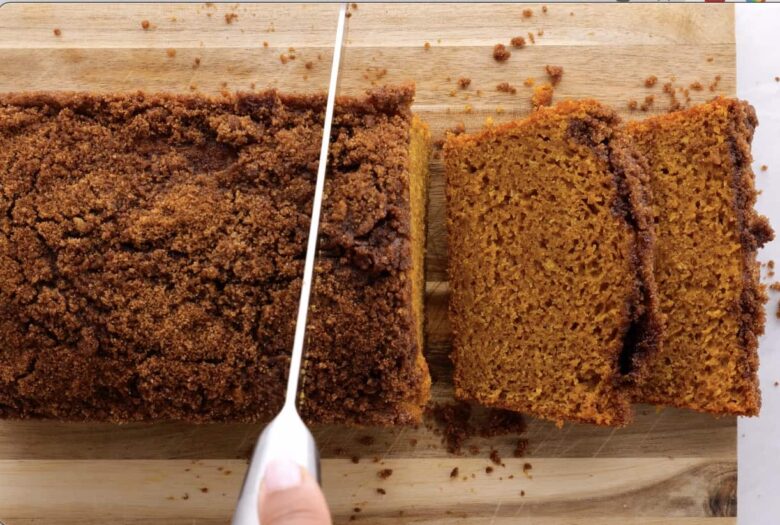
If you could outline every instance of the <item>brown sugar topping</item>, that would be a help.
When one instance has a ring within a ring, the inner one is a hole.
[[[525,38],[521,36],[516,36],[511,39],[510,43],[512,47],[517,48],[523,48],[526,44]]]
[[[563,67],[559,66],[551,65],[546,65],[545,70],[549,78],[552,85],[555,86],[559,84],[562,78],[564,71]]]
[[[218,421],[260,421],[275,413],[281,405],[298,301],[325,103],[325,95],[291,96],[270,91],[218,97],[142,94],[111,95],[45,93],[0,95],[0,129],[15,131],[0,133],[0,189],[17,188],[15,203],[0,199],[0,341],[0,417],[125,421],[153,420]],[[391,425],[418,422],[430,383],[419,351],[417,301],[421,273],[419,235],[428,149],[425,126],[410,114],[412,88],[379,88],[360,98],[338,97],[321,230],[321,254],[315,265],[302,409],[307,421]],[[1,379],[24,377],[24,382]]]
[[[508,60],[512,53],[507,49],[505,45],[499,43],[494,46],[493,53],[493,57],[496,61],[501,62]]]

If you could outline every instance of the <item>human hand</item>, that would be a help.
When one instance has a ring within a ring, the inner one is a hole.
[[[268,464],[260,491],[259,504],[260,524],[265,525],[331,525],[331,518],[325,498],[317,482],[302,468],[294,462],[287,460],[275,460]]]

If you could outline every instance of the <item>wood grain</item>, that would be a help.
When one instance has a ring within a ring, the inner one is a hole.
[[[528,459],[510,458],[518,436],[473,440],[480,454],[449,457],[434,433],[425,427],[392,429],[327,427],[314,430],[322,449],[324,481],[336,523],[347,523],[355,505],[362,508],[356,521],[376,524],[405,523],[446,525],[533,524],[719,525],[736,523],[736,421],[678,410],[639,406],[635,423],[619,430],[528,421]],[[531,90],[522,81],[545,82],[545,64],[563,65],[565,72],[555,99],[593,97],[614,106],[626,119],[646,116],[627,109],[628,100],[656,97],[649,114],[665,111],[669,103],[660,86],[667,81],[684,88],[697,80],[707,86],[720,75],[716,90],[690,91],[692,102],[736,92],[733,5],[552,4],[545,15],[538,5],[484,4],[361,4],[349,20],[339,92],[358,93],[373,85],[414,81],[418,89],[414,110],[429,122],[436,138],[459,121],[474,131],[489,117],[498,122],[527,115]],[[333,5],[271,4],[6,4],[0,7],[0,91],[36,90],[151,91],[218,93],[222,90],[279,89],[301,93],[326,87],[337,8]],[[190,425],[177,423],[115,425],[0,421],[0,520],[9,525],[96,523],[210,525],[227,522],[259,425],[235,424]],[[427,275],[427,355],[434,378],[433,397],[439,401],[451,399],[444,218],[444,190],[441,162],[435,157],[431,165]],[[534,32],[536,43],[517,51],[502,65],[492,59],[492,45]],[[489,476],[485,472],[491,447],[508,459]],[[516,96],[497,92],[494,87],[505,80],[519,88]],[[386,482],[375,477],[379,466],[395,470]],[[293,47],[296,58],[283,65],[279,57]],[[473,80],[467,91],[456,88],[460,76]],[[449,473],[456,465],[467,479],[450,480]],[[657,75],[659,84],[646,89],[643,78]],[[530,479],[521,473],[524,461],[534,464]],[[239,17],[228,25],[225,13],[236,13]],[[528,7],[535,12],[529,20],[520,15]]]

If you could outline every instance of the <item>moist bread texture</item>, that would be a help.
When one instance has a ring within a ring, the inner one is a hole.
[[[627,124],[627,132],[648,161],[657,236],[655,252],[655,274],[658,285],[659,303],[667,328],[660,350],[648,361],[648,373],[640,383],[636,401],[670,405],[718,414],[757,415],[759,408],[757,337],[763,332],[766,293],[759,281],[759,266],[756,260],[756,250],[774,237],[766,219],[753,209],[756,198],[750,146],[757,120],[753,108],[745,102],[718,97],[711,102],[685,110]]]
[[[7,418],[45,418],[122,421],[168,419],[196,421],[268,419],[281,405],[292,343],[324,115],[325,96],[288,96],[271,91],[220,98],[147,94],[114,95],[34,93],[0,95],[0,416]],[[378,89],[361,98],[339,98],[337,102],[304,369],[302,412],[311,421],[390,425],[418,421],[431,384],[422,354],[422,293],[425,193],[430,136],[425,125],[411,116],[412,87]]]
[[[617,114],[594,101],[566,101],[552,108],[542,108],[525,120],[487,129],[475,135],[449,136],[444,148],[446,179],[451,298],[450,305],[456,397],[516,411],[560,422],[568,420],[610,425],[625,425],[629,420],[632,383],[644,373],[644,359],[655,351],[660,330],[651,262],[653,240],[649,207],[643,185],[643,162],[619,132]]]

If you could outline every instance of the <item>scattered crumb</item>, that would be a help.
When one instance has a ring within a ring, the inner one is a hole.
[[[485,469],[485,471],[487,474],[491,474],[494,470],[495,469],[491,466],[487,466]]]
[[[638,103],[637,101],[632,99],[633,100],[629,100],[627,105],[628,109],[632,111],[636,111],[638,107]]]
[[[497,465],[501,465],[502,463],[501,458],[497,450],[496,449],[492,449],[490,453],[489,457],[492,462]]]
[[[232,474],[232,470],[226,469],[224,471],[224,475],[228,475]]]
[[[168,48],[166,51],[167,56],[170,58],[174,58],[176,55],[176,50],[172,48]]]
[[[188,500],[189,498],[189,494],[185,492],[183,496],[180,498],[183,500]]]
[[[532,466],[530,463],[526,462],[523,466],[523,474],[527,476],[526,477],[530,478],[531,477],[530,474],[529,474],[533,467]]]
[[[359,513],[363,510],[359,507],[354,507],[353,510],[355,513]]]
[[[653,95],[649,95],[647,96],[646,96],[644,101],[640,107],[641,111],[645,112],[649,110],[652,106],[654,102],[654,97]]]
[[[531,44],[535,44],[535,38],[533,33],[532,32],[528,32],[527,34],[530,42]]]
[[[524,497],[525,496],[525,492],[526,491],[522,490],[520,492],[521,497]]]
[[[574,12],[573,11],[569,13],[570,16],[574,16]]]
[[[383,469],[378,472],[378,477],[381,479],[387,479],[392,475],[393,471],[392,469],[386,468],[387,469]]]
[[[167,495],[166,500],[173,500],[176,498],[173,496],[168,496]]]
[[[712,92],[716,91],[717,88],[721,79],[721,75],[716,75],[713,81],[709,86],[709,90]]]
[[[519,439],[513,452],[513,457],[517,458],[524,457],[526,451],[528,446],[528,439]]]
[[[349,520],[350,521],[356,521],[357,517],[353,514],[354,515],[350,515]],[[352,14],[348,12],[347,14],[346,12],[346,17],[350,17],[351,15]]]
[[[774,80],[777,82],[780,82],[780,76],[775,76]]]
[[[761,165],[760,169],[762,172],[766,172],[768,170],[768,166],[766,165]]]
[[[538,109],[544,106],[550,106],[553,98],[553,88],[551,84],[543,84],[543,85],[535,87],[532,95],[531,102],[534,109]]]
[[[712,57],[708,57],[707,60],[707,62],[711,62],[709,63],[713,62],[714,58]]]
[[[269,46],[269,45],[268,41],[263,41],[263,43],[262,43],[264,48],[268,48]]]
[[[199,57],[195,57],[193,61],[193,69],[196,69],[200,66],[201,62],[201,58]]]
[[[202,493],[208,493],[209,489],[207,487],[204,487],[200,488],[200,490]]]
[[[365,69],[363,76],[364,79],[371,81],[372,85],[376,85],[376,83],[386,76],[388,72],[386,68],[380,68],[373,66],[371,66]]]
[[[563,67],[559,66],[550,65],[546,65],[545,70],[549,78],[552,85],[555,86],[559,84],[562,78],[564,72]]]
[[[238,19],[238,14],[236,13],[230,12],[232,13],[226,13],[224,17],[227,24],[231,24]]]
[[[366,435],[361,437],[357,440],[359,444],[366,446],[370,446],[374,444],[375,442],[374,436]]]
[[[281,63],[283,64],[287,64],[289,60],[289,58],[286,54],[282,53],[279,58]]]
[[[517,90],[516,88],[511,85],[507,82],[500,82],[496,87],[497,91],[509,94],[516,94]]]
[[[531,77],[529,77],[525,79],[523,83],[525,87],[532,87],[535,83],[535,79]]]
[[[380,458],[378,456],[374,456],[372,459],[372,463],[378,463],[380,462]]]
[[[418,440],[415,438],[413,438],[409,440],[409,443],[411,447],[416,447],[418,443]]]
[[[386,495],[386,490],[382,488],[378,488],[377,487],[376,492],[381,495]]]
[[[189,88],[192,92],[193,91],[197,90],[197,85],[193,83],[192,82],[189,86]]]
[[[426,51],[430,50],[431,46],[431,44],[427,41],[426,41],[423,46],[423,47]]]
[[[656,85],[658,78],[654,75],[650,75],[652,76],[647,77],[644,82],[645,87],[652,87]]]
[[[53,30],[53,34],[58,37],[60,37],[62,34],[61,30],[58,28],[54,28]]]
[[[548,8],[545,4],[543,7],[542,5],[542,11],[543,13],[547,13],[548,12]]]
[[[455,89],[451,89],[453,90],[450,90],[449,95],[451,97],[455,97],[457,95],[457,91]]]
[[[353,9],[357,10],[358,8],[358,4],[356,3],[352,3],[351,5],[352,9]]]
[[[511,52],[507,50],[505,45],[499,43],[494,46],[493,53],[493,58],[499,62],[503,62],[507,60],[511,56]]]
[[[457,82],[459,86],[461,89],[465,89],[469,87],[471,83],[471,79],[467,77],[460,77]]]
[[[690,89],[697,91],[699,91],[703,90],[703,86],[700,81],[696,81],[692,83],[689,85]]]
[[[473,112],[473,108],[470,104],[466,104],[464,107],[464,111],[466,114],[470,114]]]
[[[523,18],[531,18],[533,15],[533,11],[530,9],[524,9],[522,13]]]
[[[775,388],[776,387],[780,386],[780,382],[776,381],[774,383]]]
[[[147,20],[143,20],[141,23],[141,28],[142,26],[143,30],[148,31],[150,28],[150,22]]]
[[[453,479],[457,478],[459,474],[459,467],[454,467],[450,473],[450,478]]]
[[[352,456],[350,459],[353,464],[357,464],[360,462],[360,458],[357,456]]]
[[[510,43],[512,47],[517,48],[521,48],[525,46],[526,45],[525,38],[521,36],[516,36],[511,39]]]

